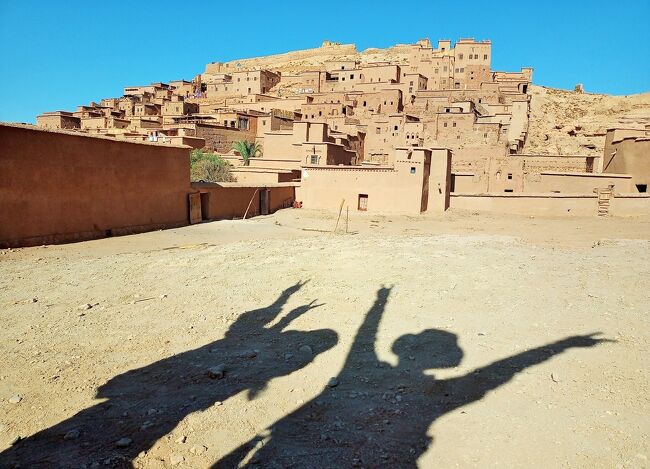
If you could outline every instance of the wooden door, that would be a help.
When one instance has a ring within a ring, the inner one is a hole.
[[[193,193],[189,195],[189,218],[190,224],[194,224],[202,222],[201,201],[201,193]]]

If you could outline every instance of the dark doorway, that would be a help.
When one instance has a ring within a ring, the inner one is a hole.
[[[205,221],[210,220],[209,209],[209,204],[210,194],[208,193],[201,193],[200,195],[201,209],[201,215],[202,221]]]
[[[260,192],[260,214],[263,215],[268,215],[270,212],[270,190],[268,189],[262,189]]]
[[[647,184],[636,184],[636,187],[639,193],[646,193],[647,191]]]

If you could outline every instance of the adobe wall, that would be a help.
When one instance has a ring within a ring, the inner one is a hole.
[[[230,152],[234,143],[238,141],[245,140],[251,142],[255,142],[256,133],[248,130],[241,130],[234,128],[227,128],[219,126],[203,125],[196,125],[195,137],[205,139],[205,149],[217,153],[226,153]]]
[[[231,169],[231,174],[236,178],[236,182],[257,185],[273,184],[287,182],[291,182],[295,179],[300,179],[300,170],[292,171],[262,169],[258,169],[250,166],[247,167],[240,167]]]
[[[611,146],[612,152],[616,152],[614,156],[605,165],[605,173],[624,173],[632,175],[632,183],[636,185],[645,185],[646,187],[650,185],[650,137],[626,137],[621,140],[612,142]]]
[[[481,194],[452,193],[450,199],[450,208],[463,210],[493,212],[508,214],[558,216],[562,215],[571,216],[596,216],[598,211],[598,197],[594,194],[535,194],[513,193],[505,194],[501,193]]]
[[[266,187],[262,185],[258,186],[252,184],[246,187],[238,186],[224,186],[212,183],[192,183],[192,189],[203,194],[209,194],[209,199],[207,215],[209,220],[240,219],[245,215],[249,218],[260,214],[260,191],[268,188],[270,197],[270,213],[291,205],[295,199],[295,185],[289,184],[284,186]]]
[[[346,166],[328,167],[308,166],[303,168],[303,175],[301,183],[296,192],[296,200],[303,202],[303,207],[313,209],[338,210],[343,199],[352,211],[358,211],[359,195],[367,195],[367,211],[385,213],[408,213],[417,214],[421,211],[423,191],[422,180],[422,164],[417,174],[399,174],[394,168],[368,168],[357,166]],[[412,176],[413,181],[409,184],[403,183],[402,176],[408,177]]]
[[[42,130],[35,127],[0,124],[0,172],[3,181],[0,185],[0,247],[21,246],[79,241],[103,237],[186,225],[188,221],[189,163],[189,148],[129,142],[78,134]]]
[[[616,216],[650,216],[650,194],[616,194],[613,198],[610,199],[610,205],[609,214]]]
[[[452,154],[449,149],[431,149],[431,156],[430,171],[428,179],[428,206],[427,211],[431,212],[436,211],[440,212],[449,209],[449,204],[451,181],[451,162]]]
[[[610,185],[613,185],[616,192],[625,193],[632,193],[637,191],[632,182],[632,176],[624,174],[620,175],[614,174],[580,173],[542,173],[538,175],[530,175],[529,179],[524,179],[524,192],[549,192],[572,193],[592,193],[594,189],[601,189],[606,188]]]

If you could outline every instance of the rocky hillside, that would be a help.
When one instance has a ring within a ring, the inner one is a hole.
[[[532,85],[532,96],[529,135],[524,149],[525,153],[557,154],[602,155],[606,129],[613,127],[626,127],[637,128],[650,123],[650,93],[625,96],[614,96],[598,94],[579,93]]]

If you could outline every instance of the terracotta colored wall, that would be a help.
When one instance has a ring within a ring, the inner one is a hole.
[[[544,173],[537,175],[533,175],[524,181],[524,192],[551,192],[555,191],[563,193],[592,193],[595,188],[606,188],[610,185],[614,185],[615,192],[626,193],[636,192],[630,175],[625,175],[581,173],[568,174],[556,173]]]
[[[632,175],[632,181],[634,185],[639,184],[650,185],[650,137],[637,138],[629,137],[617,142],[613,142],[611,148],[617,153],[606,164],[605,172],[624,173]]]
[[[449,200],[451,181],[451,161],[452,155],[450,150],[446,149],[432,149],[431,154],[431,158],[428,195],[428,211],[433,212],[440,212],[449,209]]]
[[[504,213],[509,214],[540,215],[557,216],[561,215],[576,216],[597,216],[598,199],[596,195],[577,195],[543,194],[466,194],[452,193],[450,199],[450,208],[455,209]]]
[[[650,216],[650,194],[616,194],[610,201],[610,207],[609,214],[616,216],[639,216],[643,215]]]
[[[193,183],[191,188],[204,194],[209,194],[209,200],[207,216],[209,220],[235,219],[239,219],[243,217],[250,202],[250,207],[248,210],[247,218],[260,214],[260,191],[267,189],[270,191],[270,213],[291,204],[295,198],[295,186],[267,187],[227,187],[216,184],[204,183]]]
[[[136,143],[47,131],[26,127],[0,125],[0,246],[13,246],[78,241],[119,234],[186,225],[188,221],[189,164],[188,159],[189,149]]]

